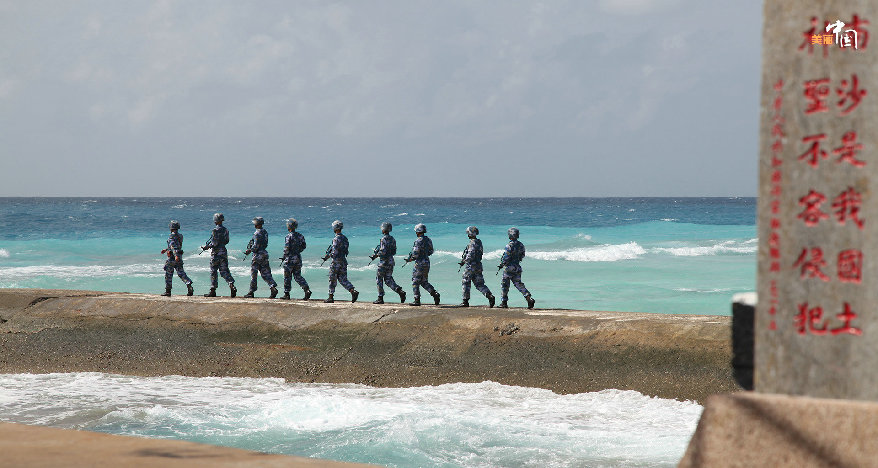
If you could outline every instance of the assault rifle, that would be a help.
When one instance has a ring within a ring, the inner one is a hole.
[[[245,261],[251,250],[254,245],[254,241],[252,238],[247,245],[246,249],[242,251],[244,254],[244,258],[243,256],[242,261]]]
[[[469,246],[469,244],[465,249],[462,254],[461,260],[459,263],[460,266],[459,267],[458,272],[460,272],[462,268],[462,267],[465,263],[465,261],[467,250]]]
[[[203,252],[209,248],[207,245],[209,243],[213,240],[213,236],[211,233],[211,235],[205,243],[201,246],[201,251],[197,254],[200,256]]]
[[[330,256],[331,251],[332,247],[332,244],[330,244],[327,248],[324,256],[322,259],[321,265],[322,267],[325,262]]]
[[[380,251],[380,244],[374,248],[373,251],[373,256],[369,257],[371,258],[369,264],[368,262],[367,267],[371,265],[371,264],[378,255],[377,256],[379,249]]]

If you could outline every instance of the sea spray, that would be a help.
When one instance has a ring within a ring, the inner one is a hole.
[[[0,420],[150,437],[182,439],[262,451],[397,466],[674,466],[681,457],[703,408],[696,403],[647,397],[634,391],[611,390],[562,396],[547,390],[502,385],[490,382],[407,388],[378,388],[349,384],[292,384],[279,379],[164,377],[138,377],[91,373],[0,375]]]

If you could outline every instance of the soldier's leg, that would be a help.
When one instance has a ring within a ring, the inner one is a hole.
[[[412,275],[413,296],[416,302],[420,297],[420,289],[421,279],[419,275],[419,269],[416,263],[413,268]]]
[[[422,279],[421,284],[428,293],[432,296],[436,296],[436,291],[433,286],[429,283],[428,279],[430,266],[425,264],[422,268]]]
[[[219,264],[217,267],[219,270],[220,274],[226,282],[230,285],[235,285],[235,278],[232,277],[232,273],[229,269],[229,258],[224,256],[219,258]],[[216,287],[216,281],[214,281],[213,287]]]
[[[348,280],[347,273],[347,266],[342,264],[338,277],[338,281],[343,287],[349,291],[353,291],[355,288],[353,284]]]
[[[504,269],[502,278],[501,283],[501,301],[505,303],[508,299],[508,293],[510,286],[510,276],[508,272]]]
[[[516,288],[526,297],[531,295],[525,286],[521,279],[521,272],[520,270],[513,275],[511,279]]]
[[[384,281],[387,286],[392,290],[398,293],[402,289],[395,281],[392,275],[394,267],[390,266],[386,268],[386,273],[384,277]]]
[[[309,286],[307,282],[301,273],[302,265],[301,261],[293,263],[292,271],[293,277],[298,285],[305,291],[309,291],[310,290]]]
[[[285,261],[283,265],[284,275],[284,292],[287,296],[291,290],[292,279],[293,275],[293,270],[292,265]]]
[[[271,272],[270,265],[267,259],[260,263],[259,269],[263,280],[272,288],[276,288],[277,284],[274,280]]]
[[[165,264],[164,268],[165,274],[165,282],[166,288],[172,288],[172,281],[174,270],[173,261],[170,259],[168,259]]]
[[[381,266],[379,266],[376,273],[376,280],[378,295],[379,298],[383,298],[384,294],[384,288],[383,288],[386,276],[385,275],[385,269]]]
[[[252,292],[257,290],[257,279],[259,272],[259,268],[257,263],[254,259],[251,263],[251,270],[250,274],[251,278],[250,283],[250,291]]]
[[[210,261],[210,281],[211,289],[216,289],[218,285],[218,272],[220,259],[217,257],[212,257]]]
[[[476,286],[477,290],[487,297],[491,297],[493,296],[490,290],[486,285],[484,280],[483,273],[480,271],[473,274],[472,280],[474,285]]]
[[[187,285],[191,285],[192,281],[185,272],[183,268],[183,264],[182,260],[178,262],[177,261],[175,266],[177,274],[183,282]]]
[[[330,266],[329,277],[329,294],[330,296],[334,295],[334,291],[336,287],[337,281],[337,270],[335,264]]]
[[[467,302],[470,298],[471,285],[470,285],[472,278],[472,272],[468,269],[464,271],[462,278],[462,299]]]

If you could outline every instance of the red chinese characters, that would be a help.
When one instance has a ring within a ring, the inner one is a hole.
[[[833,150],[833,153],[839,155],[837,162],[846,162],[856,167],[864,167],[866,162],[856,159],[856,154],[863,149],[863,145],[857,142],[857,133],[853,131],[847,131],[842,137],[842,146]]]
[[[793,266],[795,268],[800,268],[800,278],[817,278],[825,282],[831,281],[829,277],[823,273],[822,268],[826,266],[826,262],[823,258],[823,252],[821,248],[816,247],[809,248],[803,248],[801,253]]]
[[[839,281],[860,284],[862,277],[862,271],[863,255],[861,251],[854,249],[849,249],[843,251],[838,254],[837,269],[837,273]]]
[[[844,191],[835,198],[832,205],[838,223],[844,225],[849,220],[853,222],[862,231],[864,222],[859,217],[859,212],[862,199],[861,195],[850,186]]]
[[[826,197],[821,193],[817,192],[812,189],[808,194],[799,199],[799,205],[804,206],[804,210],[798,214],[798,218],[803,220],[806,226],[815,226],[823,219],[827,219],[829,215],[820,210],[820,205],[826,201]]]
[[[809,115],[822,112],[829,112],[830,108],[827,101],[831,91],[829,78],[820,78],[818,79],[806,80],[803,84],[803,95],[805,99],[805,114]],[[838,110],[841,117],[849,114],[857,108],[867,94],[867,90],[860,88],[857,74],[852,74],[850,79],[844,79],[840,81],[840,86],[835,88],[836,95],[840,97],[835,103],[836,110]]]

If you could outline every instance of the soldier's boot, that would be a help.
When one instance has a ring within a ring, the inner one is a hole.
[[[498,307],[501,308],[508,308],[507,301],[502,299]]]
[[[311,290],[309,289],[304,290],[305,294],[303,298],[304,301],[308,301],[310,298],[312,294]]]
[[[486,298],[488,298],[489,304],[489,308],[493,308],[495,304],[495,297],[494,295],[490,295]]]
[[[230,290],[230,296],[231,298],[235,298],[237,293],[237,290],[234,284],[232,283],[229,284]]]
[[[278,293],[278,290],[276,286],[271,286],[270,291],[271,292],[270,297],[272,299],[276,298]]]
[[[209,292],[210,293],[204,294],[204,297],[216,297],[216,290],[215,288],[211,288]]]
[[[171,296],[171,288],[170,286],[166,286],[165,292],[161,295],[167,297]]]
[[[460,307],[469,307],[469,300],[467,299],[463,299],[461,303],[457,306]]]
[[[327,298],[327,299],[324,300],[324,303],[333,303],[334,301],[333,294],[329,294]]]
[[[400,298],[400,302],[401,304],[405,303],[406,299],[406,293],[401,287],[396,291]]]
[[[531,295],[529,295],[525,297],[526,300],[528,305],[527,306],[528,309],[532,309],[533,308],[535,304],[535,300],[533,299]]]
[[[193,296],[194,292],[194,289],[191,282],[186,285],[187,287],[187,296]]]
[[[355,290],[351,290],[351,302],[354,303],[356,302],[359,295],[359,292],[354,289]]]
[[[284,295],[280,297],[280,299],[285,300],[289,300],[291,299],[290,295],[288,291],[285,291]]]
[[[438,291],[432,294],[431,294],[434,300],[434,304],[438,306],[440,303],[440,295]]]
[[[246,298],[254,298],[254,296],[255,290],[250,290],[250,291],[242,297]]]
[[[384,304],[383,296],[380,296],[376,299],[378,300],[373,301],[373,304]]]
[[[415,297],[413,301],[414,302],[409,303],[410,306],[421,306],[420,297]]]

